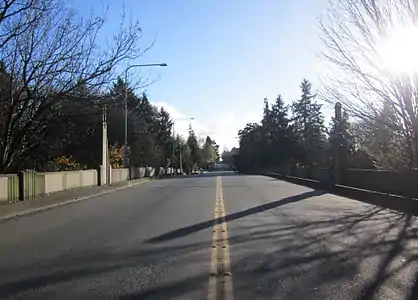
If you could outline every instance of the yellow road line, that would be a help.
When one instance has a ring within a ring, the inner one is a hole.
[[[223,252],[224,268],[224,299],[229,300],[233,300],[234,298],[233,293],[233,289],[232,276],[230,264],[230,256],[228,239],[227,222],[225,218],[226,214],[225,206],[224,205],[222,189],[221,178],[219,178],[220,194],[220,200],[222,212],[222,234],[223,246],[224,254]]]
[[[217,222],[216,221],[218,217],[217,208],[218,210],[218,192],[219,188],[218,183],[218,179],[216,182],[216,198],[214,207],[214,211],[213,220],[214,220],[213,231],[212,241],[211,256],[210,275],[209,279],[207,295],[207,300],[216,300],[217,296],[217,249],[216,249],[218,238]]]
[[[218,300],[216,299],[230,300],[234,299],[233,293],[232,274],[231,274],[229,249],[225,207],[224,205],[221,180],[221,177],[217,177],[216,186],[216,196],[214,208],[214,218],[212,242],[210,272],[207,295],[207,300]]]

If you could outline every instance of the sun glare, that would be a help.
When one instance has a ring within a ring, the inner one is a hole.
[[[406,73],[410,74],[418,72],[418,27],[414,27],[405,27],[399,30],[393,31],[378,47],[378,51],[385,69],[391,72],[398,73]]]

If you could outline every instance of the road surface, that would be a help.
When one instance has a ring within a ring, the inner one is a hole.
[[[228,300],[281,299],[418,299],[417,223],[414,217],[263,176],[249,176],[226,173],[208,173],[200,176],[159,180],[87,200],[5,222],[0,224],[0,299],[224,299]]]

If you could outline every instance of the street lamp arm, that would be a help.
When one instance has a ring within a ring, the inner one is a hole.
[[[142,67],[152,67],[157,66],[161,67],[165,67],[168,65],[165,63],[155,63],[151,64],[139,64],[131,65],[125,69],[125,73],[127,73],[131,68]]]
[[[127,85],[127,81],[128,71],[133,68],[144,67],[166,67],[167,65],[167,63],[154,63],[150,64],[137,64],[131,65],[126,68],[124,72],[125,74],[125,92],[126,94]]]

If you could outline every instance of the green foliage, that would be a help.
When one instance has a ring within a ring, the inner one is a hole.
[[[259,124],[255,123],[247,124],[245,128],[239,131],[240,146],[238,153],[234,158],[235,165],[244,170],[249,170],[287,164],[300,163],[306,165],[318,165],[324,163],[327,156],[325,152],[325,135],[324,118],[321,112],[321,106],[314,101],[315,96],[311,92],[311,85],[307,80],[303,80],[301,86],[302,94],[301,98],[293,103],[292,108],[292,116],[289,118],[289,107],[285,105],[283,98],[279,95],[271,106],[265,98],[264,103],[263,118]]]
[[[321,111],[321,106],[315,100],[316,95],[313,95],[311,91],[312,86],[310,82],[304,79],[300,86],[302,94],[300,99],[294,102],[292,106],[293,124],[297,145],[300,149],[301,156],[299,158],[303,164],[310,165],[314,165],[319,163],[324,159],[323,152],[325,137],[324,117]]]
[[[357,149],[360,150],[366,154],[377,168],[388,169],[409,169],[413,164],[414,156],[413,158],[412,143],[412,139],[405,140],[404,136],[391,126],[395,121],[391,118],[394,118],[393,108],[388,105],[384,105],[380,111],[378,111],[373,121],[359,120],[352,126],[353,135]]]
[[[124,144],[124,108],[123,101],[126,90],[127,94],[128,122],[128,140],[130,161],[131,165],[142,166],[168,166],[172,153],[172,142],[171,130],[172,122],[169,113],[162,108],[159,110],[151,104],[146,94],[137,96],[129,86],[126,86],[122,79],[118,78],[107,97],[112,101],[108,111],[108,136],[110,144]]]
[[[64,156],[59,156],[61,157],[54,158],[50,163],[49,169],[50,167],[51,171],[68,171],[79,170],[84,169],[82,165],[74,160],[70,155],[70,157]]]
[[[223,154],[223,159],[228,162],[232,161],[239,169],[249,171],[286,165],[331,167],[338,149],[340,163],[343,168],[355,168],[408,169],[413,165],[414,158],[412,149],[414,145],[413,136],[405,140],[405,132],[400,132],[393,106],[389,102],[376,111],[374,117],[369,119],[357,119],[351,120],[347,110],[343,109],[340,120],[332,119],[328,133],[324,125],[324,117],[321,111],[321,105],[315,101],[315,96],[311,91],[312,87],[308,80],[303,80],[301,84],[301,97],[292,103],[290,116],[288,115],[289,109],[284,103],[282,97],[278,96],[275,102],[271,104],[264,99],[263,117],[260,123],[250,123],[237,133],[240,139],[238,153],[231,158],[231,154],[227,152]]]
[[[215,163],[219,161],[219,147],[214,140],[213,140],[208,136],[207,136],[204,143],[203,148],[203,161],[201,167],[204,168],[211,168]]]
[[[239,152],[239,149],[234,147],[229,151],[225,149],[222,154],[222,162],[230,167],[235,168],[236,166],[236,160],[238,156]]]
[[[122,168],[123,166],[123,147],[119,146],[116,144],[110,146],[108,152],[110,164],[112,167],[113,168]]]
[[[196,168],[201,161],[202,160],[197,138],[195,133],[191,125],[191,123],[189,126],[187,143],[188,147],[190,150],[190,154],[191,168]]]
[[[352,126],[349,120],[348,111],[344,110],[341,115],[341,117],[339,120],[334,117],[332,118],[331,127],[328,140],[329,144],[329,153],[328,155],[330,159],[335,159],[335,149],[340,148],[340,157],[343,167],[351,167],[355,164],[359,163],[361,161],[353,162],[355,151],[355,141],[353,136],[351,132],[352,130]]]

